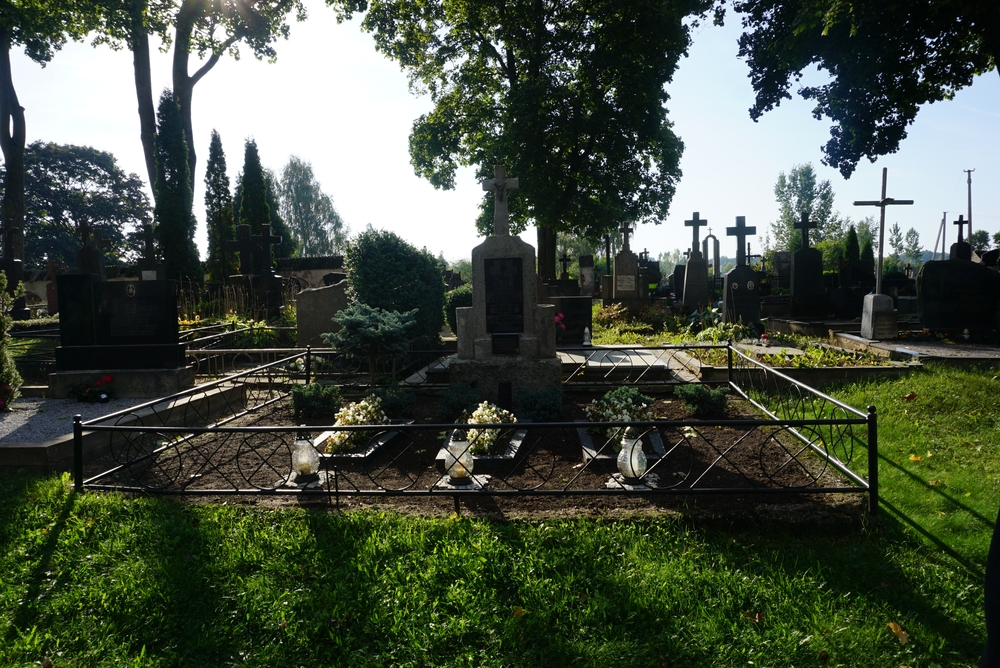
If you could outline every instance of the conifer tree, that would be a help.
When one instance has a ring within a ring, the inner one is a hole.
[[[255,140],[247,139],[245,143],[245,149],[243,169],[239,179],[239,186],[236,199],[236,208],[239,224],[250,225],[252,234],[256,236],[261,234],[263,227],[270,224],[270,212],[267,202],[264,174]],[[253,256],[253,265],[255,273],[266,266],[263,262],[262,251],[255,248]]]
[[[233,205],[225,156],[218,131],[212,130],[211,140],[205,178],[205,191],[206,221],[208,236],[208,248],[207,273],[212,280],[223,282],[228,276],[238,273],[238,265],[235,253],[226,250],[226,241],[236,239],[236,227],[233,215]]]
[[[856,261],[860,259],[860,250],[859,241],[855,225],[851,224],[849,227],[845,247],[845,257],[846,261]]]
[[[202,271],[198,253],[194,240],[196,221],[193,214],[193,195],[189,174],[187,147],[184,137],[179,108],[171,90],[165,89],[161,96],[157,112],[158,124],[156,143],[157,176],[155,185],[156,203],[154,214],[157,222],[160,238],[160,244],[167,277],[202,281]]]

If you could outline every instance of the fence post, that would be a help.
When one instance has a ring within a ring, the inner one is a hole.
[[[879,491],[878,490],[878,448],[877,425],[876,407],[869,404],[868,409],[867,423],[868,429],[868,476],[869,494],[868,507],[869,513],[873,516],[878,514]]]
[[[305,384],[310,384],[311,360],[311,345],[307,345],[305,360]]]
[[[82,493],[83,489],[83,452],[82,417],[79,413],[74,416],[73,431],[73,459],[74,489],[76,493]]]
[[[732,341],[730,338],[727,342],[727,379],[731,386],[733,381],[732,376],[733,363],[732,346]]]

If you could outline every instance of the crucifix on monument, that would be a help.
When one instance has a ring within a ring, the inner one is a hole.
[[[622,223],[622,225],[619,229],[623,236],[623,241],[622,252],[630,252],[629,235],[633,232],[627,221]]]
[[[701,219],[699,213],[700,212],[694,212],[692,220],[686,220],[683,225],[693,227],[693,238],[690,257],[694,258],[698,257],[702,257],[701,251],[699,249],[699,227],[706,226],[708,222],[707,219]]]
[[[816,228],[816,224],[810,221],[809,211],[803,211],[800,216],[800,221],[793,224],[794,229],[801,230],[802,242],[802,248],[809,248],[810,246],[808,234],[808,230]]]
[[[958,233],[958,243],[962,243],[964,240],[963,233],[964,225],[969,221],[965,221],[963,216],[960,215],[958,220],[953,222],[954,225],[958,225],[959,228]]]
[[[741,266],[746,265],[747,253],[744,249],[744,245],[750,246],[746,242],[746,237],[757,233],[755,226],[746,227],[745,216],[736,216],[736,226],[726,228],[727,236],[733,236],[737,237],[737,252],[736,265]]]
[[[564,252],[564,255],[559,259],[562,265],[562,269],[561,280],[568,280],[569,278],[567,267],[571,259],[568,255],[568,253]]]
[[[915,202],[912,200],[897,200],[886,197],[887,175],[887,168],[883,168],[882,173],[882,178],[881,199],[877,201],[853,201],[854,206],[876,206],[880,208],[880,216],[878,254],[878,259],[876,275],[876,294],[882,294],[882,275],[883,259],[885,212],[885,207],[891,205],[911,205]]]
[[[483,190],[494,194],[494,236],[510,236],[509,222],[508,193],[519,188],[519,179],[506,177],[505,166],[496,166],[494,170],[494,178],[481,181]]]
[[[282,240],[282,236],[272,234],[271,225],[265,225],[260,235],[254,235],[252,238],[262,250],[263,262],[265,266],[261,268],[261,276],[274,274],[272,262],[272,256],[271,247],[279,244]]]
[[[253,241],[251,234],[251,225],[243,224],[237,227],[237,240],[228,240],[225,242],[226,250],[232,252],[238,252],[240,257],[240,273],[244,276],[249,276],[253,274],[253,253],[256,246]]]

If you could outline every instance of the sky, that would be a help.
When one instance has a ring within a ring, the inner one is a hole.
[[[754,100],[746,64],[736,57],[740,21],[731,14],[725,27],[701,26],[693,35],[693,46],[667,88],[669,117],[685,144],[681,178],[667,217],[658,223],[639,226],[631,246],[655,255],[691,245],[691,230],[682,224],[697,210],[720,242],[722,255],[735,256],[735,239],[724,233],[739,215],[758,231],[749,241],[756,253],[779,210],[772,191],[779,174],[803,163],[813,163],[819,178],[829,180],[836,195],[835,210],[856,220],[879,210],[852,206],[852,201],[880,198],[882,167],[888,168],[888,197],[915,200],[915,205],[887,208],[886,237],[892,222],[918,231],[924,249],[933,250],[943,212],[948,211],[948,244],[956,240],[958,214],[967,214],[967,169],[973,169],[973,228],[1000,232],[1000,76],[992,71],[950,100],[922,108],[898,152],[871,163],[863,161],[849,180],[822,164],[821,146],[829,139],[829,120],[814,120],[809,103],[796,97],[754,123],[747,112]],[[311,163],[321,186],[354,233],[370,226],[392,231],[414,245],[451,260],[467,259],[479,241],[474,223],[483,192],[471,168],[458,171],[455,190],[441,192],[413,173],[408,154],[408,136],[412,121],[432,108],[430,98],[413,96],[399,67],[376,52],[371,38],[360,30],[358,19],[340,25],[320,0],[306,0],[309,20],[292,24],[290,40],[278,42],[276,63],[257,61],[247,51],[239,61],[226,57],[194,88],[193,119],[197,157],[195,213],[200,222],[196,240],[205,258],[204,171],[212,129],[220,132],[232,182],[241,168],[245,138],[255,138],[264,166],[279,173],[291,154]],[[19,52],[12,55],[14,85],[26,114],[27,139],[91,146],[112,153],[125,171],[145,175],[130,52],[71,42],[43,69]],[[153,51],[153,96],[170,85],[170,54]],[[521,236],[534,246],[533,230]]]

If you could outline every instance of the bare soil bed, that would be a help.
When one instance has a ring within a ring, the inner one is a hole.
[[[272,489],[287,477],[295,433],[258,432],[200,435],[111,478],[120,485],[132,485],[137,477],[150,488],[204,490],[203,500],[260,504],[334,504],[340,509],[371,508],[428,516],[447,516],[455,510],[454,495],[447,489],[434,489],[443,475],[435,458],[443,442],[443,431],[387,428],[396,434],[370,456],[362,456],[365,446],[327,458],[323,480],[341,491],[378,490],[378,495],[340,494],[338,500],[326,495],[214,495],[210,489]],[[622,517],[675,514],[742,525],[777,521],[793,530],[857,526],[863,515],[863,494],[779,494],[705,493],[604,495],[564,494],[493,496],[464,493],[459,503],[462,514],[502,519],[565,517]],[[658,474],[661,489],[699,479],[696,488],[801,486],[817,477],[823,486],[841,486],[842,482],[815,456],[789,458],[789,436],[772,427],[752,430],[744,426],[698,426],[662,427],[658,431],[667,455],[649,469]],[[579,435],[575,427],[547,428],[528,428],[515,462],[477,460],[476,475],[493,463],[485,489],[503,492],[550,490],[604,490],[615,469],[614,459],[585,463]],[[141,452],[150,452],[161,438],[148,432],[115,449],[114,454],[87,466],[89,477]],[[227,426],[296,426],[289,402],[283,400]],[[691,420],[683,402],[668,395],[658,397],[652,408],[657,420]],[[564,396],[563,421],[585,421],[584,407],[600,394],[576,392]],[[435,424],[436,396],[420,394],[412,413],[413,424]],[[726,420],[759,418],[751,406],[730,396]],[[399,492],[436,490],[431,496],[403,495]],[[608,440],[603,434],[591,435],[598,449]],[[496,453],[505,448],[512,434],[499,438]],[[309,438],[316,438],[324,425],[309,426]],[[652,453],[647,433],[643,450]]]

